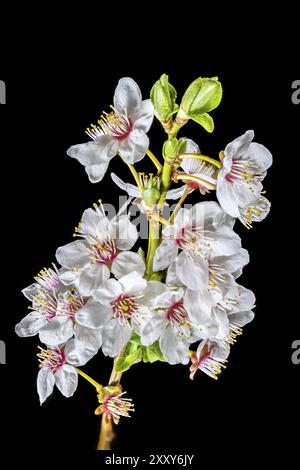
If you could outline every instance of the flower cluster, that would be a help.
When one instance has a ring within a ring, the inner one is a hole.
[[[112,180],[130,196],[127,205],[113,219],[107,216],[101,201],[85,211],[75,232],[76,240],[58,248],[56,253],[57,265],[42,270],[36,277],[34,283],[23,291],[32,304],[30,313],[17,324],[16,332],[21,337],[38,335],[45,348],[39,349],[38,391],[41,403],[52,393],[54,385],[68,398],[77,389],[78,373],[91,382],[101,394],[100,405],[96,412],[117,423],[121,416],[127,416],[134,408],[129,399],[124,399],[122,389],[104,388],[80,370],[98,351],[114,359],[113,374],[120,374],[137,362],[162,360],[172,364],[189,364],[191,379],[199,370],[216,379],[225,366],[232,346],[246,324],[253,320],[255,301],[254,293],[237,282],[250,258],[234,228],[237,218],[249,229],[254,222],[264,220],[271,206],[264,194],[262,182],[272,162],[272,155],[263,145],[253,142],[254,131],[248,131],[228,144],[216,159],[202,154],[197,144],[187,137],[177,138],[177,134],[191,118],[209,132],[213,131],[214,124],[209,112],[219,105],[223,90],[217,78],[196,80],[187,89],[180,106],[176,103],[177,93],[164,74],[151,90],[151,100],[143,100],[138,85],[130,78],[121,79],[116,89],[111,113],[106,113],[86,131],[91,141],[71,147],[67,153],[84,165],[90,181],[96,183],[104,177],[112,157],[116,156],[130,168],[136,184],[127,183],[112,172]],[[137,227],[130,219],[128,208],[131,202],[137,204],[147,216],[150,228],[147,257],[135,247],[138,237]],[[147,133],[155,114],[168,136],[163,148],[163,163],[150,152]],[[217,201],[199,202],[188,208],[183,207],[184,200],[197,189],[203,195],[216,190]],[[134,164],[149,155],[157,170],[157,175],[136,172]],[[164,218],[166,200],[179,199],[169,219]]]

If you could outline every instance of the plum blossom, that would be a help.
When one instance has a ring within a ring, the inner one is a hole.
[[[196,204],[192,209],[181,209],[176,216],[174,220],[174,224],[164,227],[162,234],[162,241],[155,254],[154,261],[154,270],[159,271],[167,268],[175,261],[175,266],[176,274],[182,283],[191,289],[199,290],[208,285],[209,267],[208,257],[219,256],[230,256],[239,251],[241,246],[240,238],[232,229],[234,221],[231,217],[227,216],[216,202],[211,201]]]
[[[217,343],[212,341],[206,340],[202,340],[199,344],[196,351],[191,354],[190,378],[193,379],[196,372],[200,370],[215,379],[218,379],[218,374],[220,374],[223,368],[226,368],[226,364],[227,360],[230,350],[222,347]]]
[[[261,201],[261,194],[263,189],[262,182],[266,174],[266,170],[272,165],[272,155],[268,149],[262,145],[252,141],[254,137],[254,132],[250,130],[227,145],[224,152],[222,169],[218,172],[217,185],[217,198],[224,211],[233,217],[240,218],[245,225],[249,225],[253,221],[260,221],[266,216],[269,210],[270,202],[265,198]]]
[[[109,278],[111,272],[118,278],[134,270],[142,274],[145,272],[145,264],[143,260],[139,255],[128,250],[133,247],[138,237],[136,226],[129,221],[128,215],[121,215],[109,220],[106,216],[101,203],[98,207],[95,203],[94,209],[88,209],[84,211],[81,222],[76,230],[76,235],[82,239],[78,240],[59,248],[56,253],[56,257],[59,262],[66,270],[60,277],[63,283],[67,285],[75,283],[81,295],[86,296],[90,296],[94,290],[98,288],[103,282]]]
[[[102,343],[102,350],[104,354],[114,358],[121,351],[128,342],[134,330],[139,329],[145,320],[151,314],[147,306],[148,298],[151,294],[151,289],[147,289],[147,281],[140,276],[135,270],[117,280],[112,278],[107,280],[97,289],[93,293],[93,297],[99,304],[99,308],[91,315],[89,311],[82,310],[78,313],[76,318],[78,323],[88,328],[101,329]]]
[[[141,92],[135,81],[131,78],[125,77],[120,80],[115,91],[112,109],[111,113],[104,113],[98,121],[96,125],[92,124],[86,131],[87,135],[93,140],[85,143],[72,146],[68,149],[67,154],[76,159],[84,166],[90,180],[93,184],[101,181],[107,170],[110,160],[118,153],[130,163],[134,163],[139,161],[144,157],[145,153],[149,146],[149,139],[147,133],[151,126],[154,114],[153,106],[150,99],[142,100]]]
[[[65,397],[71,397],[77,389],[78,379],[77,367],[84,365],[97,353],[97,350],[77,342],[77,341],[71,338],[64,347],[59,347],[44,349],[39,347],[38,357],[40,365],[40,369],[37,380],[37,387],[41,405],[52,393],[55,385]]]

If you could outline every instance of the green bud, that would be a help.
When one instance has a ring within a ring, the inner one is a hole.
[[[214,128],[214,123],[212,118],[208,113],[219,105],[222,98],[222,88],[221,84],[218,80],[218,77],[206,78],[202,78],[200,77],[190,84],[183,97],[179,112],[176,119],[177,124],[183,126],[190,118],[204,127],[208,132],[212,132]]]
[[[160,196],[160,191],[156,188],[150,188],[144,190],[142,195],[143,199],[147,206],[150,206],[154,204],[159,200]]]
[[[176,103],[177,93],[174,87],[169,83],[167,74],[163,74],[160,78],[154,85],[151,90],[150,95],[151,100],[154,106],[155,112],[156,117],[161,121],[166,123],[171,119],[172,115],[178,111],[179,107]]]
[[[166,141],[165,142],[163,146],[163,155],[164,159],[172,159],[177,155],[178,151],[178,147],[179,143],[178,139],[174,138],[175,139],[170,139]]]

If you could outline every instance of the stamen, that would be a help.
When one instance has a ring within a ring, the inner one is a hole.
[[[118,140],[123,140],[128,137],[128,136],[132,130],[132,124],[130,120],[126,114],[118,114],[112,105],[111,107],[112,112],[108,113],[104,112],[103,113],[100,118],[97,122],[98,125],[92,124],[86,130],[87,135],[94,140],[96,140],[103,135],[109,135],[113,137]]]
[[[44,349],[39,346],[37,347],[40,351],[37,355],[40,365],[41,368],[46,367],[50,369],[51,371],[55,371],[62,366],[65,362],[65,357],[64,353],[61,349],[57,347],[53,349]]]

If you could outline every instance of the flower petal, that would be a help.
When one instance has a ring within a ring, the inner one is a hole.
[[[262,173],[266,171],[272,164],[273,158],[271,153],[266,147],[261,144],[254,142],[250,144],[247,154],[247,160],[249,160],[255,164],[258,170]]]
[[[150,99],[147,99],[142,101],[140,106],[138,106],[135,112],[131,117],[133,121],[133,125],[134,129],[140,129],[144,131],[144,132],[148,132],[152,124],[154,116],[154,110],[153,105]]]
[[[160,340],[160,348],[165,358],[169,364],[177,364],[179,363],[184,364],[188,364],[189,360],[189,342],[183,338],[179,335],[176,329],[169,326],[164,332]]]
[[[108,168],[108,161],[107,161],[94,165],[90,165],[85,167],[85,170],[91,183],[96,183],[100,182],[103,178]]]
[[[86,166],[97,165],[108,161],[111,157],[115,155],[117,147],[116,148],[116,143],[112,137],[104,134],[95,141],[92,141],[85,143],[72,146],[67,150],[67,155],[78,160],[82,165]]]
[[[138,129],[134,129],[129,135],[126,139],[122,140],[119,144],[119,151],[124,158],[130,163],[133,164],[143,159],[147,150],[149,146],[149,139],[145,132]]]
[[[40,370],[37,377],[37,389],[40,401],[40,404],[44,403],[47,398],[52,394],[54,386],[55,381],[53,373],[46,367],[44,367],[40,369]]]
[[[68,398],[72,396],[76,390],[78,385],[78,374],[76,370],[72,365],[65,364],[55,372],[55,383],[57,387],[64,396]]]
[[[244,311],[235,313],[230,315],[229,319],[230,323],[233,323],[239,326],[239,327],[243,327],[254,319],[254,312],[250,310],[251,311]]]
[[[32,311],[27,315],[16,325],[15,330],[16,334],[20,337],[28,337],[36,335],[41,328],[47,324],[47,320],[45,317],[41,317],[41,316],[38,312]]]
[[[57,346],[65,342],[73,336],[73,321],[66,316],[57,316],[52,320],[50,321],[40,330],[39,335],[40,341],[48,346]]]
[[[98,263],[90,264],[86,269],[82,270],[80,275],[78,287],[79,294],[85,297],[91,296],[92,292],[102,285],[104,281],[108,279],[110,275],[109,269],[104,264]]]
[[[153,270],[158,271],[162,270],[168,267],[175,259],[178,252],[178,246],[175,239],[171,239],[169,240],[163,240],[157,249],[154,256],[153,265]]]
[[[208,285],[208,262],[204,259],[200,257],[196,258],[192,258],[186,255],[185,252],[181,252],[176,259],[176,272],[178,277],[184,285],[193,290],[204,290]]]
[[[117,249],[122,250],[130,250],[133,246],[138,238],[138,234],[136,226],[129,221],[128,215],[122,215],[113,220],[112,224],[115,236],[115,242]]]
[[[147,286],[147,281],[141,277],[141,276],[138,272],[134,271],[120,278],[119,281],[123,289],[123,292],[127,294],[129,296],[134,296],[142,294],[145,290]]]
[[[128,195],[139,198],[141,197],[141,194],[137,186],[133,185],[129,183],[126,183],[114,173],[111,173],[111,178],[116,185],[120,188],[127,192]]]
[[[71,339],[66,345],[64,350],[66,362],[76,367],[83,366],[97,353],[97,349],[91,346],[86,343],[85,344],[74,339]]]
[[[241,157],[246,154],[249,148],[250,144],[254,137],[254,133],[252,130],[248,130],[242,135],[237,138],[227,145],[224,152],[225,153],[225,157],[227,156],[231,158],[235,158],[236,159]]]
[[[147,286],[143,293],[143,296],[140,301],[143,305],[152,306],[154,305],[156,297],[157,297],[167,290],[167,286],[163,283],[158,281],[147,281]]]
[[[99,350],[101,346],[102,342],[101,329],[97,330],[85,327],[79,324],[76,324],[74,328],[74,336],[77,342],[79,343],[86,344],[92,348]]]
[[[165,313],[164,311],[157,311],[153,317],[145,326],[141,332],[140,336],[142,345],[149,346],[154,343],[158,339],[159,339],[164,331],[168,324]]]
[[[168,191],[166,195],[166,199],[173,200],[179,199],[182,196],[186,189],[186,185],[184,185],[182,186]]]
[[[93,292],[93,295],[94,299],[104,304],[105,305],[107,305],[119,296],[122,292],[122,287],[120,283],[115,279],[111,278],[104,282],[98,289]]]
[[[88,265],[90,262],[88,247],[87,243],[84,241],[78,240],[58,248],[56,252],[56,257],[58,261],[63,267],[71,269],[74,268],[82,268]]]
[[[115,276],[115,277],[119,279],[129,273],[135,271],[143,277],[145,270],[145,262],[139,254],[132,252],[128,251],[124,251],[119,253],[117,257],[113,262],[111,267],[111,271]]]
[[[216,193],[217,198],[222,208],[226,213],[235,218],[240,216],[239,205],[239,201],[237,195],[235,194],[233,184],[225,179],[221,180],[219,179],[217,184]]]
[[[102,349],[104,355],[108,355],[111,357],[117,356],[129,341],[132,333],[132,330],[129,324],[121,325],[118,319],[113,318],[108,324],[103,327],[102,334],[102,338],[103,342]]]
[[[114,108],[116,112],[122,114],[127,114],[130,118],[136,112],[136,108],[141,105],[142,97],[140,89],[136,82],[131,78],[125,77],[120,79],[116,88],[114,96]]]
[[[95,329],[99,329],[108,322],[111,318],[112,314],[112,310],[109,305],[105,305],[91,298],[90,298],[85,305],[81,309],[77,311],[76,316],[76,321],[81,325],[90,328]]]

